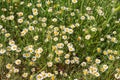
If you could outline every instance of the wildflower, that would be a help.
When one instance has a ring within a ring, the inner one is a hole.
[[[100,62],[100,59],[95,59],[96,64],[100,64],[101,60]]]
[[[14,69],[14,73],[18,73],[19,71],[19,69]]]
[[[43,49],[41,47],[37,49],[36,48],[35,53],[42,53],[43,51]]]
[[[51,3],[52,2],[48,0],[47,2],[46,0],[46,4],[50,5]]]
[[[55,60],[55,62],[59,63],[61,60],[59,57],[56,57]]]
[[[46,22],[47,20],[46,16],[45,18],[44,16],[42,19],[42,22]]]
[[[5,33],[5,37],[10,37],[10,33]]]
[[[101,52],[101,48],[97,48],[97,52],[100,53]]]
[[[57,18],[53,18],[52,20],[53,22],[57,22]]]
[[[36,61],[37,59],[34,55],[32,58],[32,61]]]
[[[24,53],[23,56],[24,57],[26,58],[30,57],[30,53]]]
[[[39,3],[35,5],[38,7],[38,8],[42,6],[43,5]]]
[[[40,53],[36,53],[35,56],[36,58],[40,58],[41,56],[41,54]]]
[[[117,34],[117,32],[115,31],[113,31],[113,34]]]
[[[33,15],[38,15],[38,9],[37,8],[34,8],[32,9]]]
[[[108,68],[108,66],[107,65],[103,65],[103,69],[107,70]]]
[[[63,73],[63,76],[66,77],[69,75],[67,73]]]
[[[75,13],[73,12],[72,11],[71,16],[75,16]]]
[[[4,47],[3,46],[2,42],[1,44],[0,42],[0,48]]]
[[[58,37],[54,37],[53,39],[54,41],[58,41]]]
[[[28,15],[28,18],[31,19],[33,18],[33,15]]]
[[[0,54],[4,54],[6,51],[5,49],[0,49]]]
[[[28,28],[31,32],[32,30],[33,32],[34,28],[33,26],[29,26]]]
[[[75,57],[77,56],[73,57],[73,58],[75,62],[79,62],[79,57]]]
[[[79,1],[77,0],[72,0],[72,3],[77,3]]]
[[[21,31],[21,36],[27,35],[26,34],[28,31],[28,29],[24,28],[26,29],[23,29],[22,33]]]
[[[8,72],[6,75],[7,78],[10,78],[11,76],[10,72],[9,74]]]
[[[60,71],[60,75],[63,75],[63,71]]]
[[[36,41],[37,41],[39,37],[37,36],[39,35],[35,36],[32,38]]]
[[[75,63],[75,60],[72,60],[70,61],[72,65],[73,64]]]
[[[51,73],[47,73],[47,77],[52,77],[53,75]]]
[[[52,7],[49,7],[48,12],[53,12],[53,11]]]
[[[6,66],[7,69],[11,69],[12,68],[12,64],[8,63]]]
[[[117,43],[117,39],[114,37],[112,37],[111,40],[111,42]]]
[[[63,50],[55,50],[55,53],[59,56],[61,56],[63,54]]]
[[[91,7],[86,7],[86,10],[89,11],[91,10]]]
[[[104,38],[100,38],[100,41],[104,41]]]
[[[22,77],[26,78],[28,75],[28,73],[24,73],[23,72]]]
[[[85,16],[81,16],[81,20],[85,20]]]
[[[115,57],[112,55],[110,55],[108,56],[109,60],[115,60]]]
[[[89,67],[89,72],[94,75],[95,75],[95,74],[98,70],[96,67],[92,66]]]
[[[117,73],[114,75],[116,79],[120,79],[120,73]]]
[[[24,1],[22,1],[21,0],[20,5],[23,5],[24,3]]]
[[[89,57],[86,57],[87,62],[91,62],[91,60],[92,62],[91,57],[87,56]]]
[[[103,51],[103,54],[106,55],[109,53],[107,51]]]
[[[32,3],[28,3],[27,5],[28,7],[32,6]]]
[[[80,36],[76,39],[79,41],[82,39]]]
[[[54,75],[55,73],[57,76],[58,72],[59,71],[54,71]]]
[[[66,54],[65,57],[65,58],[69,58],[70,56],[70,54]]]
[[[16,65],[20,65],[21,64],[21,60],[19,59],[18,58],[15,62]]]
[[[115,50],[113,53],[113,54],[117,55],[118,53],[119,52]]]
[[[65,59],[65,64],[70,64],[70,60],[68,58],[66,61]]]
[[[23,12],[19,12],[16,14],[20,17],[23,16]]]
[[[16,49],[17,51],[17,45],[12,45],[11,48],[11,50],[15,51]]]
[[[57,46],[57,48],[63,48],[64,46],[64,44],[62,43],[58,43]]]
[[[23,19],[21,17],[19,20],[18,18],[18,23],[23,23]]]
[[[36,80],[42,80],[43,78],[44,77],[40,74],[36,76]]]
[[[10,46],[15,45],[15,41],[11,40],[9,40],[9,45],[12,45]]]
[[[98,77],[101,75],[97,72],[95,72],[95,76]]]
[[[47,62],[48,67],[52,67],[53,63],[51,62]]]
[[[91,35],[89,34],[85,36],[85,39],[88,40],[91,38]]]
[[[2,27],[4,26],[0,25],[0,29],[4,28]]]
[[[104,16],[104,11],[103,13],[102,9],[99,9],[102,7],[98,7],[97,11],[100,16]]]
[[[9,20],[14,20],[14,16],[12,14],[10,17],[9,15]]]
[[[76,50],[72,47],[67,48],[70,50],[68,51],[74,51]]]
[[[98,29],[94,27],[92,28],[91,29],[92,32],[96,32],[97,30]]]
[[[86,62],[82,62],[81,65],[81,66],[85,67],[83,66],[86,66]]]
[[[83,74],[86,75],[90,72],[86,69],[83,69]]]

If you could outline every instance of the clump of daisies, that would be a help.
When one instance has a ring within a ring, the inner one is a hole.
[[[1,2],[0,0],[0,60],[1,64],[0,69],[1,79],[10,80],[17,80],[15,79],[24,80],[49,80],[47,79],[56,80],[62,79],[71,80],[84,80],[91,79],[89,80],[99,79],[104,80],[108,78],[120,79],[120,75],[119,62],[120,56],[119,52],[120,44],[119,46],[120,38],[119,34],[120,30],[119,28],[120,24],[120,20],[118,16],[119,16],[117,12],[119,9],[119,0],[104,1],[100,1],[94,0],[90,0],[90,2],[86,0],[67,0],[69,1],[63,0],[59,1],[51,0],[34,0],[30,1],[10,0],[4,0]]]

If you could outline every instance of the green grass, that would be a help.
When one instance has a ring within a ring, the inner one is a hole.
[[[117,78],[115,78],[115,74],[118,73],[120,77],[120,71],[117,72],[116,69],[120,68],[120,59],[117,59],[117,57],[120,57],[120,7],[120,1],[118,0],[76,0],[79,2],[75,3],[72,3],[72,0],[42,0],[38,3],[37,0],[4,0],[0,0],[0,23],[3,27],[0,31],[0,42],[3,46],[0,49],[4,49],[7,51],[3,54],[2,55],[0,50],[0,80],[30,80],[30,77],[30,76],[34,76],[31,80],[38,80],[35,77],[43,71],[47,72],[46,73],[50,72],[50,73],[54,74],[55,79],[51,79],[51,77],[43,79],[46,80],[72,80],[76,79],[81,80],[117,80]],[[101,75],[97,77],[94,74],[90,73],[86,75],[83,74],[83,70],[85,69],[89,70],[90,66],[93,66],[97,68],[97,72]],[[79,59],[73,64],[66,64],[65,61],[66,60],[65,56],[66,54],[70,54],[69,60],[73,60],[75,56]],[[35,50],[39,48],[41,47],[44,51],[40,53],[41,57],[36,59],[35,61],[32,61],[32,58],[37,56],[35,55]],[[59,56],[56,48],[54,51],[53,46],[59,45],[57,44],[59,43],[63,43],[65,47],[59,48],[58,49],[59,50],[63,50],[63,53]],[[17,46],[17,50],[9,50],[12,46],[9,45],[10,40],[13,40]],[[21,32],[25,29],[29,29],[29,26],[34,26],[34,30],[32,31],[28,30],[28,32],[23,36],[21,36]],[[25,50],[26,47],[31,45],[35,46],[31,49],[34,51],[31,53],[30,52]],[[68,41],[68,43],[72,43],[73,47],[76,50],[72,51],[69,51],[69,47],[66,41]],[[101,72],[100,70],[105,63],[108,67],[108,68],[105,72]],[[61,29],[61,26],[72,30],[74,32],[69,34],[70,31],[67,32],[66,33],[64,29]],[[34,8],[38,10],[38,15],[34,15],[32,11]],[[7,70],[6,66],[8,63],[13,64],[12,68],[8,69]],[[14,73],[14,71],[9,72],[14,67],[20,71],[16,73]],[[16,65],[15,62],[18,59],[22,60],[20,65]],[[26,58],[22,56],[26,53],[30,53],[30,57]],[[28,76],[25,78],[22,77],[23,73],[24,73],[28,72]],[[15,16],[13,20],[8,20],[9,16],[11,15]],[[95,59],[100,59],[101,63],[99,64],[95,63]],[[51,62],[53,63],[52,67],[48,67],[47,62]],[[23,18],[23,22],[21,23],[18,22],[18,18],[19,19]],[[85,39],[86,35],[91,35],[90,39]],[[86,62],[86,66],[81,66],[81,62]],[[10,73],[11,77],[7,79],[6,74]],[[18,16],[18,12],[22,12],[23,14],[22,16]],[[4,36],[7,32],[11,35],[8,37]],[[28,15],[33,15],[33,18],[31,19],[28,18]],[[85,59],[89,56],[90,57],[92,61],[90,61]],[[33,38],[38,35],[38,39],[35,41]],[[60,57],[60,61],[56,62],[55,59]],[[42,7],[38,7],[35,5],[40,3]],[[104,51],[107,51],[108,55],[103,55]],[[51,1],[51,3],[47,5],[46,1]],[[116,59],[112,60],[110,59],[113,59],[109,56],[111,55]],[[29,3],[33,4],[29,7],[28,8],[28,3]],[[63,40],[63,36],[67,36],[67,38]],[[33,67],[35,70],[33,73],[31,70]],[[90,6],[91,10],[86,10],[86,8],[89,8]],[[95,19],[92,20],[88,19],[91,17]],[[55,22],[51,20],[56,19],[58,20]],[[96,31],[92,31],[93,28],[97,29]],[[85,20],[80,19],[85,16]],[[58,38],[57,42],[56,40],[55,42],[54,38]],[[76,28],[71,28],[72,25],[76,26],[74,27]],[[103,37],[104,41],[99,40]],[[97,51],[97,48],[99,48],[102,50]],[[58,74],[55,74],[55,71],[58,71]],[[64,72],[62,73],[64,74],[60,74],[60,71]],[[68,76],[64,76],[65,72]],[[52,12],[49,12],[52,7]],[[44,18],[48,19],[45,22]],[[16,51],[21,48],[21,51]],[[4,29],[6,29],[6,32],[4,32]],[[110,34],[110,38],[105,37],[107,36],[109,37]],[[115,54],[115,51],[117,51],[117,54]],[[77,38],[81,37],[81,39]],[[29,63],[33,63],[32,65]],[[103,12],[103,15],[99,15],[102,14]],[[22,3],[24,1],[23,5]],[[65,11],[64,9],[65,6]],[[100,9],[97,8],[102,8]],[[77,63],[78,60],[78,65]]]

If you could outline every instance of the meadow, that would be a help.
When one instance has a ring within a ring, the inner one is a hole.
[[[0,0],[0,80],[120,80],[120,0]]]

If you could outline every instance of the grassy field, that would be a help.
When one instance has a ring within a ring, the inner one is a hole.
[[[120,80],[120,0],[0,0],[0,80]]]

